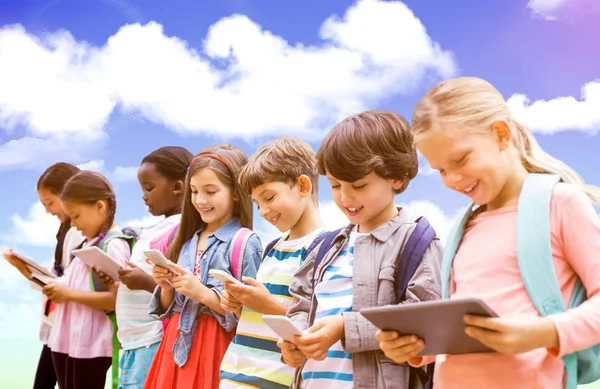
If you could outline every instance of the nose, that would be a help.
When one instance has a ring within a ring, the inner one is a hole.
[[[270,210],[271,209],[269,209],[265,207],[260,207],[259,210],[260,217],[265,218],[268,214]]]
[[[444,180],[446,184],[447,187],[455,189],[460,189],[459,185],[463,179],[463,178],[462,174],[455,172],[448,172],[445,177]]]
[[[148,198],[148,195],[146,191],[144,191],[142,197],[143,201],[146,202],[147,202]]]
[[[201,206],[207,204],[207,202],[202,196],[198,194],[195,199],[195,201],[196,205]]]
[[[340,200],[342,203],[346,203],[351,200],[352,200],[352,196],[351,195],[350,190],[344,188],[340,188],[339,195],[340,196]]]

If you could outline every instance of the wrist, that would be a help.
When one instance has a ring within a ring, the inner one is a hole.
[[[558,348],[560,344],[559,340],[559,336],[555,325],[553,320],[549,317],[541,318],[540,333],[540,338],[541,346],[547,348]]]

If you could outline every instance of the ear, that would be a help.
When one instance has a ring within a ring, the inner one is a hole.
[[[491,128],[494,135],[497,143],[500,150],[504,150],[510,145],[511,139],[511,130],[509,124],[504,120],[500,120],[493,122]]]
[[[401,189],[403,185],[403,181],[399,180],[393,180],[392,183],[392,187],[394,191],[400,190]]]
[[[302,198],[307,197],[312,195],[312,183],[309,177],[308,176],[303,174],[296,179],[296,184],[300,188],[300,192]]]
[[[183,195],[184,189],[184,183],[182,180],[178,180],[174,182],[173,191],[173,195],[175,196],[179,196]]]
[[[100,213],[105,214],[108,208],[106,201],[100,200],[98,200],[95,205],[95,206]]]

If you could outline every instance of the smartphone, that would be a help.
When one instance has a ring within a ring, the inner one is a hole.
[[[149,249],[143,251],[146,256],[150,261],[153,265],[161,267],[166,269],[174,275],[179,276],[180,274],[176,271],[168,267],[168,260],[159,250],[155,249]]]
[[[294,335],[303,335],[303,332],[299,330],[291,320],[287,316],[281,315],[262,315],[263,321],[279,336],[285,341],[292,342]]]
[[[227,272],[220,270],[214,269],[212,269],[207,273],[224,284],[227,283],[232,283],[240,285],[244,285],[242,282],[235,278]]]

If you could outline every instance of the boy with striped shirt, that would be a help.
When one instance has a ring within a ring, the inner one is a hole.
[[[309,145],[297,138],[287,136],[278,138],[262,146],[250,159],[240,173],[239,182],[252,197],[259,210],[261,216],[285,234],[273,244],[271,249],[266,249],[256,279],[244,278],[245,285],[227,284],[221,300],[224,309],[235,312],[239,317],[237,332],[224,357],[221,367],[221,389],[242,388],[277,389],[288,389],[293,380],[295,369],[281,363],[281,351],[276,344],[278,337],[261,318],[263,314],[285,315],[292,302],[289,287],[293,276],[301,266],[307,250],[313,241],[324,230],[318,207],[318,177],[315,153]]]

